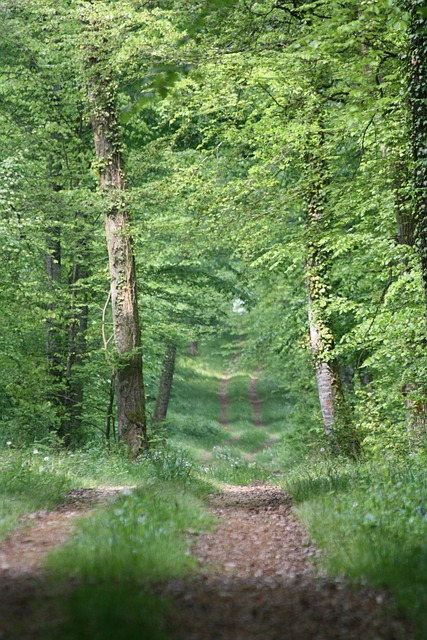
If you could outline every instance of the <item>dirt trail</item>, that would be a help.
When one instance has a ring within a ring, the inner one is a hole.
[[[50,551],[64,543],[73,531],[76,518],[90,514],[96,506],[108,503],[122,493],[127,487],[116,486],[77,490],[70,493],[66,502],[51,511],[38,511],[22,519],[23,527],[14,532],[0,544],[0,640],[12,639],[21,640],[40,637],[37,632],[49,606],[49,600],[54,600],[57,594],[51,593],[41,569],[44,558]]]
[[[262,369],[258,368],[251,377],[250,381],[249,394],[249,400],[252,407],[253,417],[252,421],[255,426],[260,427],[265,427],[266,425],[262,418],[262,401],[259,397],[257,391],[257,387],[259,379],[259,375]]]
[[[316,558],[317,552],[309,542],[303,529],[293,516],[288,499],[277,489],[262,484],[249,487],[227,487],[223,494],[212,497],[212,510],[223,522],[215,532],[202,535],[194,542],[193,551],[202,568],[202,573],[192,579],[173,581],[159,588],[160,592],[176,601],[178,614],[172,615],[168,622],[170,629],[180,629],[178,637],[184,640],[326,640],[407,640],[413,636],[401,620],[387,617],[384,612],[385,595],[368,589],[354,590],[339,581],[327,579],[317,573],[311,560]]]
[[[155,592],[174,601],[177,607],[164,624],[174,638],[185,640],[284,640],[408,640],[413,636],[401,621],[384,617],[381,606],[385,599],[384,595],[370,590],[353,591],[341,582],[329,580],[317,573],[311,561],[316,559],[317,553],[300,524],[293,517],[289,500],[279,489],[261,483],[250,487],[225,487],[223,494],[211,496],[211,508],[221,521],[216,531],[193,537],[192,551],[200,565],[201,573],[191,578],[172,581],[152,588]],[[1,545],[0,622],[0,639],[5,640],[40,640],[40,630],[47,620],[56,620],[58,591],[54,593],[39,568],[46,553],[65,540],[71,531],[75,517],[90,513],[96,504],[108,502],[123,490],[119,486],[95,490],[82,490],[71,494],[69,501],[52,512],[40,512],[29,518],[36,523],[15,533]]]

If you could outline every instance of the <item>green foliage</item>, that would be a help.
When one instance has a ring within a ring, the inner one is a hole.
[[[252,6],[239,2],[207,2],[190,8],[187,3],[85,2],[31,2],[6,5],[1,29],[0,134],[4,154],[0,164],[0,190],[2,243],[1,297],[5,311],[1,324],[1,365],[4,372],[0,393],[5,438],[26,442],[57,430],[75,445],[103,437],[109,399],[112,319],[108,309],[102,318],[109,286],[101,220],[103,207],[97,179],[90,122],[94,102],[86,96],[88,80],[112,87],[106,98],[122,116],[116,132],[126,164],[127,200],[133,216],[130,231],[134,237],[142,318],[146,387],[149,409],[154,404],[164,344],[171,340],[181,344],[219,331],[231,301],[238,297],[246,303],[244,361],[263,365],[276,380],[284,398],[282,423],[296,432],[316,429],[320,421],[309,347],[305,267],[316,252],[318,264],[311,275],[317,281],[316,314],[328,347],[322,356],[338,361],[349,418],[368,450],[381,449],[387,433],[403,433],[408,399],[416,406],[425,394],[424,303],[418,252],[404,240],[395,222],[410,219],[415,199],[405,83],[409,76],[405,60],[412,22],[399,3],[378,2],[323,6],[274,4],[267,0]],[[308,202],[318,188],[321,219],[307,228]],[[46,273],[46,258],[53,268],[57,275]],[[177,419],[177,429],[188,429]]]
[[[314,540],[324,551],[323,561],[330,572],[336,575],[344,574],[355,581],[367,581],[378,588],[385,588],[391,592],[398,607],[415,622],[419,638],[425,637],[425,618],[424,614],[427,598],[427,583],[425,579],[427,557],[424,550],[427,481],[423,462],[413,459],[410,464],[358,465],[328,461],[296,470],[286,485],[299,505],[297,512],[309,528]]]
[[[146,454],[146,458],[154,468],[156,476],[160,479],[166,481],[176,481],[186,483],[190,482],[194,472],[194,462],[189,458],[188,453],[184,450],[167,445],[153,450]]]
[[[186,553],[187,545],[181,532],[185,529],[199,531],[209,526],[213,519],[202,510],[202,504],[191,491],[172,484],[156,481],[140,488],[127,490],[125,495],[89,519],[81,521],[72,539],[63,547],[49,557],[49,568],[59,576],[73,576],[86,581],[135,581],[141,583],[181,575],[194,568],[194,559]]]
[[[106,584],[86,585],[77,587],[66,598],[61,608],[61,616],[65,622],[51,633],[47,624],[44,633],[47,638],[56,638],[59,631],[63,640],[76,640],[80,638],[84,640],[138,640],[143,637],[152,640],[166,640],[170,637],[163,629],[163,620],[169,609],[168,605],[163,601],[149,593],[145,592],[140,585],[129,583],[120,584],[112,583]]]

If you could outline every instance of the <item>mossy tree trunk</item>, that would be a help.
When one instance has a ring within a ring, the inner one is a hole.
[[[415,240],[420,256],[425,297],[427,304],[427,128],[426,124],[427,120],[427,19],[425,2],[421,0],[408,0],[403,3],[410,15],[409,30],[408,98],[410,113],[410,132],[413,160],[414,215],[415,221]],[[427,331],[427,312],[426,314],[426,333]]]
[[[330,437],[336,422],[339,403],[343,404],[342,388],[340,382],[338,365],[334,353],[334,339],[328,316],[328,300],[331,293],[327,275],[327,256],[321,242],[324,232],[324,223],[325,185],[326,177],[325,162],[322,155],[323,141],[323,133],[320,124],[313,126],[313,132],[309,139],[310,148],[306,156],[306,167],[305,178],[307,186],[306,197],[306,279],[310,341],[322,418],[326,434]]]
[[[153,414],[153,420],[154,424],[158,424],[162,422],[166,419],[172,385],[175,366],[176,352],[176,344],[171,342],[167,345],[163,363],[162,370],[154,413]]]
[[[147,442],[140,325],[138,311],[136,273],[132,238],[130,231],[130,210],[126,195],[126,185],[116,101],[116,86],[110,66],[112,51],[102,13],[90,5],[85,17],[85,56],[89,101],[96,154],[98,163],[99,183],[105,199],[104,217],[111,283],[111,293],[116,357],[115,376],[117,383],[118,429],[120,439],[126,442],[132,455],[136,456]]]

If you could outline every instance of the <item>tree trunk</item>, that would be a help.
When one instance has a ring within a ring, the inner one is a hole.
[[[166,348],[166,352],[164,357],[162,370],[158,393],[155,408],[153,415],[153,423],[158,424],[162,422],[166,419],[172,385],[175,366],[176,352],[177,349],[175,343],[169,343]]]
[[[97,158],[103,163],[100,173],[100,186],[106,196],[105,227],[109,259],[115,347],[117,355],[116,371],[117,389],[118,424],[119,437],[127,442],[132,451],[133,455],[137,455],[141,447],[141,442],[147,443],[140,329],[138,313],[135,265],[132,242],[129,231],[130,215],[124,192],[125,188],[124,172],[120,151],[114,148],[113,133],[117,125],[114,113],[102,113],[97,104],[97,94],[92,92],[92,101],[95,108],[95,114],[92,121]]]
[[[321,258],[318,248],[312,241],[309,247],[309,252],[306,265],[306,281],[308,297],[308,311],[310,338],[310,344],[312,353],[319,399],[323,423],[326,434],[330,435],[336,420],[336,407],[338,400],[342,400],[342,395],[337,364],[333,355],[334,341],[331,333],[322,317],[321,310],[322,306],[318,304],[321,297],[320,293],[323,289],[324,279],[319,277]],[[314,214],[311,207],[311,211],[308,215],[309,227],[314,223],[317,229],[319,220],[315,221],[309,217]],[[309,232],[312,237],[314,229],[310,227]]]
[[[68,328],[68,350],[66,370],[66,391],[65,400],[66,416],[63,422],[61,433],[68,447],[71,443],[72,439],[78,437],[81,432],[82,422],[82,407],[84,392],[83,382],[78,370],[82,366],[86,350],[86,336],[88,324],[88,316],[89,312],[86,293],[81,291],[81,281],[87,279],[89,275],[87,264],[88,256],[84,256],[80,259],[75,256],[72,274],[70,280],[72,300],[71,307],[71,316]]]
[[[48,364],[48,370],[51,376],[54,387],[61,383],[62,376],[61,366],[62,362],[61,359],[62,347],[60,333],[57,321],[55,317],[57,310],[57,303],[55,299],[60,285],[61,277],[61,252],[60,231],[59,227],[55,227],[49,230],[47,237],[47,251],[45,257],[46,287],[48,292],[52,298],[48,305],[48,315],[46,321],[46,353]],[[52,395],[57,398],[57,394],[55,390]]]
[[[306,232],[307,238],[306,281],[308,300],[308,312],[310,336],[310,344],[312,353],[323,423],[326,434],[330,436],[336,422],[338,402],[343,402],[338,366],[334,354],[334,337],[329,326],[326,312],[330,290],[326,272],[326,260],[325,251],[321,248],[320,241],[322,237],[324,221],[324,189],[326,174],[322,153],[323,133],[318,125],[319,130],[314,133],[311,138],[312,147],[307,155],[307,177],[309,184],[307,196]]]
[[[111,282],[111,295],[116,356],[115,369],[117,385],[118,427],[119,437],[126,442],[134,458],[140,452],[142,443],[147,447],[145,403],[144,393],[140,328],[138,313],[136,275],[132,238],[130,232],[130,212],[125,192],[125,174],[121,150],[120,129],[117,116],[116,99],[116,88],[110,67],[111,45],[104,30],[103,17],[90,5],[87,24],[86,35],[86,66],[91,117],[99,175],[99,183],[105,198],[105,209],[104,216]]]
[[[113,409],[114,405],[115,390],[116,384],[114,371],[111,376],[110,385],[109,396],[109,400],[107,412],[106,429],[106,439],[109,446],[110,442],[112,434],[114,442],[116,442],[115,421]]]
[[[317,387],[324,428],[327,435],[330,435],[336,419],[336,413],[335,409],[338,399],[341,398],[341,393],[337,375],[334,369],[334,363],[326,362],[326,357],[333,346],[331,343],[325,350],[325,342],[322,337],[322,332],[324,328],[318,318],[317,320],[313,308],[310,290],[313,289],[311,282],[310,276],[307,277],[308,299],[308,309],[310,336],[310,342],[314,365]]]
[[[412,208],[412,204],[408,195],[407,187],[410,183],[410,177],[408,174],[408,167],[409,159],[406,159],[406,163],[400,160],[394,165],[395,176],[393,188],[394,194],[394,204],[397,232],[397,243],[413,247],[415,243],[415,222]]]
[[[193,357],[198,355],[198,342],[194,340],[193,340],[189,342],[188,347],[188,355]]]
[[[425,297],[427,304],[427,129],[426,125],[427,119],[427,35],[425,17],[423,11],[425,4],[417,0],[408,0],[403,3],[410,14],[409,35],[409,42],[410,46],[408,76],[408,99],[410,111],[411,141],[414,164],[413,171],[413,184],[415,192],[415,205],[414,210],[416,243],[420,256]],[[426,333],[427,331],[427,313],[426,315]]]

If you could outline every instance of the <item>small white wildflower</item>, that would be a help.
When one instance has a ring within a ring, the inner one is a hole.
[[[45,456],[43,459],[44,461],[48,461],[49,460],[49,456]]]
[[[34,455],[39,454],[39,450],[38,449],[34,449],[33,452]]]
[[[6,442],[7,446],[11,446],[12,445],[12,441],[10,440]]]
[[[323,447],[321,447],[320,450],[321,453],[324,453],[325,452],[325,448]]]
[[[375,516],[371,513],[366,513],[364,519],[364,524],[372,525],[376,524],[376,520]]]

